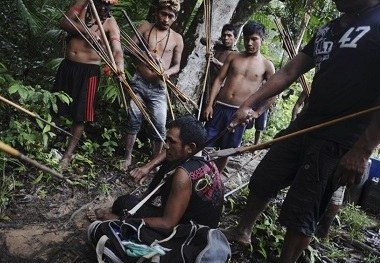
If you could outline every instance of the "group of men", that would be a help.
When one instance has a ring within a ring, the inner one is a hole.
[[[259,117],[270,105],[276,96],[286,89],[304,73],[315,68],[311,91],[307,105],[297,117],[280,135],[286,135],[323,122],[372,107],[379,103],[380,63],[380,0],[333,0],[342,15],[319,29],[306,46],[282,68],[275,73],[273,64],[260,54],[260,48],[265,32],[261,24],[250,21],[243,28],[245,52],[235,52],[229,46],[223,47],[229,55],[208,56],[219,70],[213,82],[203,115],[206,121],[206,129],[192,116],[181,117],[166,125],[166,101],[165,92],[159,78],[145,64],[139,64],[132,82],[136,92],[143,100],[153,117],[161,135],[166,138],[168,148],[162,150],[162,143],[156,139],[153,149],[153,159],[148,163],[129,172],[136,182],[144,180],[153,169],[160,166],[160,170],[152,180],[148,190],[152,190],[166,180],[157,195],[161,196],[161,206],[157,207],[147,202],[136,216],[142,217],[149,226],[168,228],[193,220],[201,224],[217,227],[220,219],[223,203],[223,187],[220,176],[227,160],[218,162],[217,166],[204,155],[197,154],[221,131],[228,127],[231,131],[221,141],[220,147],[234,147],[238,146],[247,123]],[[289,187],[286,197],[282,205],[279,221],[287,230],[279,262],[295,262],[309,243],[334,192],[339,186],[359,183],[371,154],[380,141],[380,115],[376,113],[362,116],[273,144],[252,175],[246,207],[237,226],[223,231],[228,239],[243,244],[250,244],[252,228],[260,215],[280,190]],[[93,90],[98,84],[100,59],[64,18],[61,26],[70,33],[67,55],[57,75],[56,88],[60,88],[72,95],[78,93],[85,98],[73,99],[79,102],[70,114],[81,112],[86,114],[74,117],[73,135],[62,161],[68,163],[83,131],[83,121],[93,121]],[[159,0],[155,23],[144,23],[138,29],[148,44],[150,50],[162,64],[167,77],[178,72],[183,46],[182,37],[170,28],[179,10],[179,2],[172,0]],[[109,8],[115,1],[94,0],[99,6],[104,28],[108,34],[119,70],[123,72],[123,60],[118,27],[113,17],[109,15]],[[98,219],[118,218],[140,200],[126,194],[116,200],[111,210],[94,211],[88,216]],[[124,167],[131,165],[131,153],[142,116],[131,101],[127,124],[127,153]],[[79,0],[67,13],[75,22],[76,16],[83,17],[93,33],[98,34],[98,26],[86,11],[87,0]],[[222,42],[226,43],[237,37],[235,32],[227,27],[222,32]],[[74,77],[69,77],[74,83],[62,84],[69,80],[68,75],[72,67],[77,67]],[[84,86],[85,92],[71,92],[70,88],[82,91]],[[79,81],[84,78],[92,81]]]

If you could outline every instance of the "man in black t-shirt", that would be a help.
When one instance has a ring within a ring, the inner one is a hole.
[[[249,185],[250,191],[245,210],[237,226],[225,231],[227,239],[245,244],[250,244],[252,227],[269,202],[280,190],[290,186],[281,208],[280,222],[287,230],[279,262],[294,262],[308,245],[314,233],[319,220],[331,198],[332,193],[341,185],[350,185],[359,183],[366,167],[371,153],[380,142],[380,115],[377,111],[373,116],[369,114],[344,121],[286,140],[274,144],[255,170]],[[343,14],[320,29],[302,51],[266,82],[262,88],[247,99],[235,114],[230,126],[235,126],[257,116],[252,107],[258,104],[264,104],[267,99],[280,93],[304,73],[315,67],[315,72],[308,104],[286,130],[282,131],[281,135],[289,134],[302,129],[379,105],[380,91],[380,0],[334,0],[337,8]]]

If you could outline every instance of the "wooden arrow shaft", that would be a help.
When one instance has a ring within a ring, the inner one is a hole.
[[[256,145],[246,146],[235,148],[230,148],[211,153],[210,156],[214,159],[225,157],[246,152],[258,150],[267,148],[274,143],[286,140],[295,137],[317,130],[326,127],[333,125],[340,122],[358,117],[367,114],[380,110],[380,105],[358,112],[354,113],[338,118],[310,127],[279,137],[267,142],[260,144]]]
[[[16,149],[0,141],[0,150],[1,150],[6,153],[19,159],[33,165],[34,166],[41,170],[49,173],[60,179],[64,180],[65,181],[71,185],[73,185],[73,182],[66,178],[61,174],[54,170],[26,156]]]

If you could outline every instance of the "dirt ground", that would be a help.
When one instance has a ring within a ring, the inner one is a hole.
[[[5,215],[10,221],[0,222],[0,262],[9,263],[35,263],[39,262],[86,263],[96,262],[94,250],[87,242],[87,228],[90,223],[86,217],[86,212],[89,208],[106,207],[111,205],[115,197],[128,192],[141,193],[145,187],[137,185],[128,180],[121,180],[124,175],[116,172],[112,174],[107,174],[107,180],[110,185],[109,193],[105,194],[97,188],[92,189],[72,188],[63,185],[52,189],[39,189],[32,186],[29,190],[22,190],[6,211]],[[246,183],[265,152],[260,151],[255,154],[250,153],[231,158],[228,167],[228,174],[222,176],[226,187],[226,193],[233,195],[239,194],[233,190]],[[261,260],[255,260],[250,252],[233,248],[233,255],[232,262],[266,262]],[[237,221],[235,216],[223,216],[222,227]]]

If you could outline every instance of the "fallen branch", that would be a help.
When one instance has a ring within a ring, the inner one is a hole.
[[[342,234],[340,237],[341,240],[351,245],[360,250],[369,252],[369,253],[374,255],[378,257],[380,257],[380,252],[376,249],[375,249],[368,245],[364,243],[357,240],[352,239],[352,238],[345,234]]]

